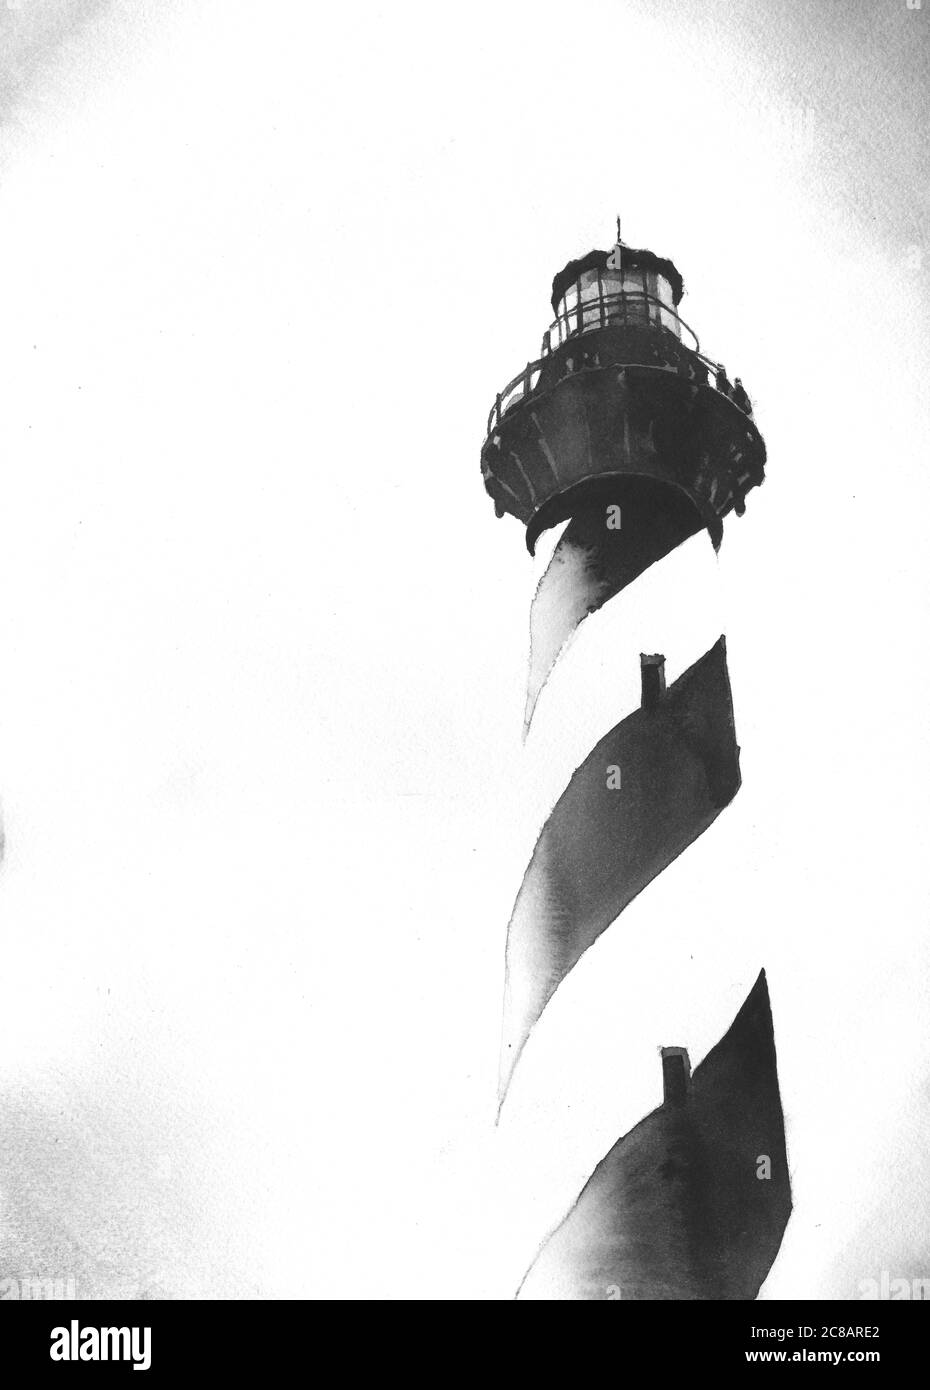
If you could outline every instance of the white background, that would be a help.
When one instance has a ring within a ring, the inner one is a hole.
[[[318,6],[201,0],[96,6],[24,0],[0,15],[5,58],[0,180],[0,780],[7,844],[0,885],[0,1275],[76,1276],[81,1294],[509,1297],[539,1241],[609,1144],[658,1100],[657,1045],[682,1042],[697,1061],[729,1022],[758,964],[769,969],[796,1210],[764,1296],[856,1298],[861,1279],[928,1276],[927,648],[927,78],[930,14],[893,0],[852,3],[632,3]],[[708,352],[747,382],[769,450],[769,480],[728,527],[719,563],[699,536],[590,622],[551,692],[550,733],[559,699],[579,702],[567,725],[580,744],[636,702],[636,651],[667,650],[672,677],[726,628],[745,786],[711,831],[648,890],[579,967],[529,1053],[509,1124],[494,1131],[504,925],[544,806],[520,744],[532,565],[515,521],[495,521],[477,466],[493,395],[538,350],[552,275],[568,259],[611,240],[617,211],[627,240],[676,259],[689,289],[682,309]],[[610,650],[617,708],[586,678]],[[702,630],[695,593],[717,607]]]

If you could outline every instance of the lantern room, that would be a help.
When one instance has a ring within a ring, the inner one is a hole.
[[[611,251],[593,251],[580,259],[571,261],[554,277],[551,302],[556,318],[543,341],[543,356],[553,351],[568,339],[583,333],[615,325],[653,325],[665,329],[681,340],[684,327],[676,311],[683,294],[682,277],[672,262],[649,251],[632,249],[619,242]]]

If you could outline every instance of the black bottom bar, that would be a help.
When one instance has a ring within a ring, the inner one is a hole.
[[[154,1376],[203,1375],[210,1386],[259,1373],[266,1384],[270,1373],[290,1378],[357,1381],[362,1377],[461,1379],[470,1355],[477,1371],[501,1373],[501,1358],[516,1360],[515,1371],[550,1377],[561,1344],[579,1377],[603,1372],[609,1355],[614,1376],[635,1368],[648,1369],[655,1384],[681,1369],[711,1380],[719,1373],[762,1366],[815,1366],[843,1372],[854,1366],[900,1370],[915,1362],[929,1330],[926,1316],[898,1301],[771,1303],[615,1303],[598,1314],[554,1323],[551,1306],[542,1319],[520,1309],[477,1329],[472,1314],[463,1322],[455,1304],[437,1303],[425,1314],[406,1311],[401,1300],[387,1305],[295,1302],[71,1302],[10,1304],[0,1322],[5,1383],[34,1383],[36,1375],[64,1384],[83,1372],[98,1376],[129,1374],[143,1386]],[[147,1379],[132,1375],[136,1365]]]

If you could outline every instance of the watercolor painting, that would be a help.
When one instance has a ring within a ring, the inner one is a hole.
[[[649,1304],[778,1306],[923,1301],[930,1296],[930,951],[925,841],[930,809],[927,519],[930,514],[930,0],[583,0],[438,8],[420,0],[322,7],[291,0],[0,0],[0,591],[0,1301],[57,1304],[62,1360],[95,1325],[93,1305],[325,1301],[604,1301],[627,1330],[645,1327]]]

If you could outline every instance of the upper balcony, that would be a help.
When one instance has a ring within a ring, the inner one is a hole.
[[[489,436],[507,412],[536,391],[542,381],[557,374],[556,354],[583,336],[606,329],[620,329],[630,352],[629,364],[664,368],[685,375],[696,384],[713,386],[749,415],[752,407],[744,388],[731,384],[723,367],[702,354],[697,335],[673,308],[660,276],[656,294],[646,289],[613,289],[614,280],[598,268],[575,281],[560,298],[558,315],[543,336],[540,357],[530,363],[503,388],[489,414],[487,431]]]
[[[568,293],[562,302],[561,311],[542,337],[541,357],[548,356],[570,339],[583,333],[615,325],[651,326],[666,332],[698,354],[700,347],[697,336],[667,301],[645,290],[609,290],[598,285],[597,294]]]

